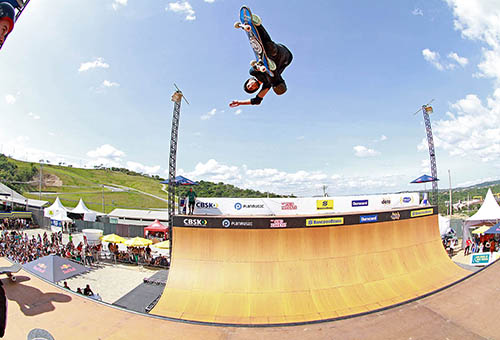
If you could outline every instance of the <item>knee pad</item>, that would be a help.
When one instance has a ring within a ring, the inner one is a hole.
[[[278,85],[273,87],[274,92],[278,95],[280,95],[284,94],[287,90],[286,84],[284,83],[282,83]]]

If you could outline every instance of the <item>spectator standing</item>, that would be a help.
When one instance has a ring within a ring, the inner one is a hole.
[[[464,255],[466,256],[470,254],[471,243],[472,243],[470,239],[467,239],[466,244],[466,246],[464,251]]]
[[[188,199],[188,201],[189,215],[193,215],[195,204],[196,199],[197,195],[196,194],[193,190],[191,187],[187,195]]]

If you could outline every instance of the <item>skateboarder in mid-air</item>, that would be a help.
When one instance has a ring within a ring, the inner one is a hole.
[[[247,93],[251,94],[260,89],[256,97],[246,100],[241,101],[235,100],[230,103],[230,107],[236,107],[240,105],[259,105],[271,87],[277,95],[282,95],[288,90],[285,82],[281,75],[287,66],[291,63],[293,56],[289,49],[282,44],[276,43],[272,41],[268,33],[264,28],[262,24],[262,19],[253,13],[252,18],[252,22],[258,32],[268,58],[269,67],[273,74],[273,76],[266,72],[262,72],[258,70],[258,63],[252,60],[252,67],[249,72],[252,77],[247,80],[244,84],[244,89]],[[242,28],[246,31],[251,30],[250,25],[244,25],[239,22],[235,22],[235,28]]]

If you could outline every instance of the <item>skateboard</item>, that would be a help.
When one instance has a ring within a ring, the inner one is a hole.
[[[256,58],[257,60],[251,61],[251,66],[258,70],[258,71],[268,73],[271,77],[274,76],[273,72],[271,71],[271,67],[274,63],[269,60],[267,56],[261,39],[252,19],[253,19],[253,15],[248,7],[244,6],[240,10],[240,22],[235,23],[235,28],[240,28],[246,31],[248,37]]]
[[[13,276],[13,273],[16,273],[20,271],[22,267],[21,266],[21,265],[16,263],[11,266],[7,267],[0,267],[0,274],[7,274],[8,278],[12,281],[15,282],[17,277]]]
[[[0,0],[0,2],[6,2],[12,5],[17,11],[15,18],[15,19],[16,24],[20,16],[30,1],[31,0]],[[0,50],[7,39],[10,34],[5,37],[3,43],[0,43]]]

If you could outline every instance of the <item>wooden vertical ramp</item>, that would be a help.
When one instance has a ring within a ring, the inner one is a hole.
[[[151,313],[172,318],[209,323],[248,325],[293,324],[329,320],[377,310],[414,299],[446,286],[470,274],[451,262],[441,243],[436,209],[421,210],[380,213],[373,223],[361,223],[363,215],[342,216],[342,225],[328,225],[329,220],[323,216],[288,218],[281,220],[280,228],[271,228],[277,218],[248,218],[245,228],[221,227],[236,224],[231,218],[219,219],[210,218],[198,219],[179,217],[173,229],[174,238],[172,264],[164,293]],[[326,225],[317,227],[305,227],[314,223]],[[288,227],[299,223],[303,227]],[[332,217],[332,224],[340,217]],[[187,225],[200,224],[194,228]]]

